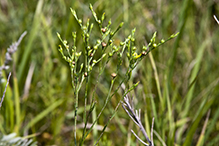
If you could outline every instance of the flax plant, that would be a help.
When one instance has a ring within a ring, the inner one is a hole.
[[[177,36],[178,33],[171,36],[166,40],[162,39],[160,43],[156,44],[155,37],[156,39],[156,31],[147,46],[143,46],[140,51],[136,48],[135,43],[135,33],[136,29],[132,30],[130,35],[122,41],[117,46],[113,39],[115,35],[123,26],[123,22],[119,24],[115,31],[111,29],[111,19],[105,27],[104,23],[105,17],[105,13],[102,14],[101,18],[98,18],[97,15],[93,9],[92,5],[90,5],[90,9],[94,18],[96,23],[91,23],[89,18],[85,24],[78,17],[75,10],[71,9],[71,12],[78,23],[82,32],[83,48],[78,48],[76,45],[76,39],[77,35],[76,32],[72,32],[73,41],[73,45],[74,46],[70,47],[67,41],[61,38],[61,34],[57,33],[58,37],[63,45],[59,45],[59,51],[66,62],[68,62],[71,72],[71,76],[72,86],[74,93],[74,107],[75,111],[74,116],[74,126],[73,130],[74,136],[74,142],[76,146],[78,144],[77,137],[77,124],[79,100],[79,92],[81,89],[84,82],[85,82],[84,105],[83,121],[85,125],[83,129],[83,134],[80,140],[79,145],[83,145],[86,138],[91,131],[94,127],[106,107],[111,99],[120,88],[122,84],[127,84],[130,78],[131,78],[132,72],[138,64],[149,52],[173,38]],[[106,66],[113,57],[117,56],[117,63],[116,72],[111,74],[112,78],[108,93],[105,99],[105,102],[99,113],[88,131],[86,131],[89,117],[93,111],[96,105],[94,95],[101,76],[104,70],[106,70]],[[92,73],[97,64],[99,65],[99,71],[96,82],[93,92],[92,97],[88,97],[89,80]],[[113,91],[114,84],[121,69],[122,64],[123,66],[124,57],[126,57],[129,63],[124,76],[120,79],[118,86]],[[93,45],[90,43],[92,31],[95,24],[97,24],[101,37],[95,40],[96,43]],[[96,141],[96,146],[99,141],[109,123],[115,115],[119,106],[121,102],[119,102],[113,112],[113,113],[104,127],[99,137]],[[126,91],[123,96],[124,97],[139,84],[137,83],[131,87],[126,89]],[[90,98],[90,108],[87,114],[86,110],[88,103],[88,98]],[[98,59],[95,55],[98,51],[101,52],[101,56]],[[82,62],[80,58],[85,58]],[[120,101],[123,99],[121,97]]]

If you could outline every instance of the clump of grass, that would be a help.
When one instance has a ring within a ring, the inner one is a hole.
[[[33,136],[29,136],[23,137],[16,136],[16,133],[11,133],[7,135],[3,135],[3,137],[0,133],[0,145],[15,146],[13,145],[20,146],[37,146],[37,141],[36,143],[33,139],[29,139],[30,137],[34,137]]]
[[[122,41],[117,46],[114,42],[114,37],[118,31],[122,28],[123,22],[119,24],[116,30],[112,30],[111,25],[111,20],[109,20],[107,25],[104,25],[105,13],[102,14],[101,18],[98,18],[97,15],[93,9],[92,5],[89,6],[99,31],[101,38],[94,40],[91,37],[93,32],[93,28],[95,24],[91,23],[89,18],[84,24],[78,17],[75,10],[71,9],[71,11],[75,19],[78,23],[82,32],[83,45],[78,49],[76,40],[77,36],[76,32],[72,32],[73,42],[73,46],[70,46],[66,40],[62,39],[60,34],[57,33],[58,37],[62,43],[62,45],[59,45],[59,51],[66,62],[68,62],[71,73],[71,83],[73,88],[74,94],[73,96],[74,100],[74,107],[75,111],[74,118],[74,127],[73,132],[75,145],[79,144],[83,146],[85,139],[94,127],[106,107],[111,99],[120,88],[122,84],[127,84],[130,79],[132,72],[143,58],[148,55],[148,53],[178,35],[178,33],[172,35],[166,40],[162,40],[157,44],[155,40],[156,36],[156,31],[147,46],[143,46],[142,48],[138,50],[135,45],[135,29],[132,30],[130,35]],[[93,113],[96,106],[96,102],[94,96],[96,88],[99,83],[100,78],[108,63],[117,55],[117,64],[115,68],[116,72],[112,73],[111,76],[112,76],[110,86],[108,90],[107,96],[105,98],[105,102],[101,109],[99,113],[95,118],[89,130],[87,131],[87,126],[90,115]],[[77,126],[78,110],[82,97],[84,102],[83,121],[84,124],[83,133],[79,143],[77,140]],[[96,84],[91,97],[88,96],[89,84],[90,77],[96,67],[99,69],[97,75],[96,73],[97,79]],[[123,63],[124,58],[128,60],[128,69],[127,67],[125,73],[122,77],[121,75],[119,83],[113,91],[113,88],[120,72],[121,74],[121,67]],[[108,121],[105,125],[98,139],[96,139],[96,145],[111,120],[115,115],[120,104],[119,102],[116,107]],[[139,84],[137,83],[126,89],[122,97],[124,97]],[[84,87],[85,89],[84,95],[85,96],[79,97],[79,91]],[[88,98],[90,102],[89,105],[89,112],[86,111],[88,104]],[[96,43],[92,44],[91,45],[90,40],[91,40]],[[97,52],[101,53],[98,57]]]

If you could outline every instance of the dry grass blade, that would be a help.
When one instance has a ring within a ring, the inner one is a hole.
[[[137,109],[135,113],[134,111],[134,107],[132,107],[128,98],[128,96],[127,96],[125,97],[124,98],[125,103],[122,104],[122,106],[131,119],[135,122],[135,124],[139,127],[146,139],[149,144],[149,146],[153,146],[154,145],[152,140],[150,140],[141,122],[140,117],[141,113],[140,115],[140,109],[138,113]],[[131,130],[131,131],[139,141],[143,143],[144,145],[148,145],[135,134],[134,131]]]

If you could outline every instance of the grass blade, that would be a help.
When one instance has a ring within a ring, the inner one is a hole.
[[[50,106],[40,113],[28,123],[24,129],[24,131],[27,131],[30,127],[34,125],[49,114],[49,113],[53,111],[64,102],[64,99],[59,99],[59,100],[50,105]]]
[[[29,39],[25,48],[24,54],[23,54],[21,62],[19,66],[18,75],[18,83],[20,84],[22,79],[24,76],[24,74],[28,60],[28,59],[30,56],[32,49],[31,51],[33,44],[33,42],[35,38],[37,33],[38,33],[38,30],[40,26],[40,21],[39,17],[42,11],[43,4],[43,0],[39,0],[37,6],[35,13],[34,19],[33,21],[32,28],[30,34]]]

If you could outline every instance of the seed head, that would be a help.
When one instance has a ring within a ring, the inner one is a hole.
[[[143,50],[142,55],[145,56],[146,54],[145,50],[144,52]]]
[[[101,30],[104,34],[106,32],[106,28],[101,28]]]
[[[88,76],[87,72],[85,72],[84,75],[86,78]]]
[[[104,42],[101,43],[102,47],[106,47],[107,44]]]
[[[117,75],[116,73],[112,73],[111,75],[114,79]]]

